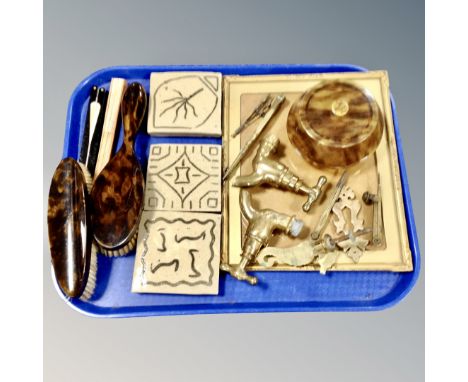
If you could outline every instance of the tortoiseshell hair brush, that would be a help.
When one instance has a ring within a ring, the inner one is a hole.
[[[124,129],[124,137],[122,146],[116,154],[107,164],[96,178],[91,191],[93,235],[103,254],[110,256],[121,256],[126,254],[135,247],[139,221],[143,209],[144,179],[142,170],[134,151],[134,144],[136,136],[145,114],[147,103],[146,92],[141,84],[134,82],[128,86],[123,97],[121,105],[121,112]]]

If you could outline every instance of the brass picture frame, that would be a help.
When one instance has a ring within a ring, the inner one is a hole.
[[[289,141],[286,131],[286,121],[291,104],[305,91],[324,81],[331,80],[345,81],[366,89],[375,99],[384,115],[385,127],[382,139],[375,153],[348,169],[350,176],[348,183],[359,199],[365,191],[377,192],[379,175],[382,195],[382,203],[386,242],[385,246],[377,249],[368,249],[357,264],[345,255],[339,256],[337,262],[331,270],[344,271],[385,271],[404,272],[413,270],[411,251],[409,245],[402,193],[401,181],[389,90],[389,82],[387,72],[383,71],[286,75],[226,76],[223,79],[223,165],[226,169],[237,155],[242,145],[249,137],[255,129],[255,123],[233,139],[231,135],[247,117],[261,100],[268,94],[284,94],[286,101],[267,127],[263,136],[274,133],[281,141],[280,160],[311,184],[314,185],[320,175],[326,175],[329,185],[321,200],[314,204],[310,213],[305,213],[301,209],[304,197],[277,189],[258,187],[252,189],[252,200],[260,208],[273,208],[285,213],[294,213],[304,220],[307,228],[300,238],[293,239],[282,236],[274,239],[270,246],[285,247],[297,245],[309,235],[320,215],[326,200],[343,171],[338,169],[318,169],[307,163]],[[251,169],[251,162],[257,146],[256,145],[244,159],[231,178],[224,183],[223,202],[222,261],[229,264],[237,264],[240,260],[241,248],[245,223],[242,218],[239,203],[239,189],[231,185],[237,175],[249,173]],[[318,267],[312,264],[300,267],[277,265],[270,267],[255,265],[248,267],[249,270],[282,271],[317,271]],[[362,203],[362,215],[368,228],[372,222],[372,208]],[[337,237],[330,222],[325,232]]]

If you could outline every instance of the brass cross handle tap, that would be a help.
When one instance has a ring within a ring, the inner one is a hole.
[[[307,201],[303,204],[302,209],[307,213],[310,209],[312,204],[321,196],[323,187],[327,182],[326,176],[320,176],[315,187],[310,187],[306,184],[286,166],[272,157],[279,145],[279,140],[276,136],[272,135],[262,140],[252,163],[254,171],[251,174],[237,177],[232,185],[239,187],[252,187],[258,185],[267,184],[279,188],[285,189],[293,192],[307,195]]]
[[[245,269],[257,256],[262,248],[268,245],[275,232],[283,232],[293,237],[297,237],[302,230],[304,223],[295,217],[280,213],[270,209],[256,210],[252,207],[250,195],[248,191],[242,190],[240,196],[241,211],[244,217],[248,220],[248,224],[242,249],[242,258],[240,263],[236,265],[221,264],[220,268],[229,273],[238,280],[246,281],[253,285],[257,284],[257,278],[248,274]]]
[[[306,202],[302,207],[305,212],[307,212],[310,210],[312,203],[320,197],[322,193],[322,189],[325,185],[327,182],[327,178],[324,176],[320,176],[318,180],[316,185],[312,188],[308,194],[308,198]]]

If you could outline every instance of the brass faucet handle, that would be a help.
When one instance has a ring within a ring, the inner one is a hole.
[[[320,176],[316,185],[314,188],[317,187],[319,191],[320,192],[321,192],[323,187],[327,182],[327,178],[324,176]]]
[[[325,186],[327,182],[327,178],[324,176],[320,176],[318,180],[316,185],[312,188],[308,195],[308,199],[307,200],[302,207],[304,212],[308,212],[310,209],[312,205],[322,194],[322,190],[324,186]]]

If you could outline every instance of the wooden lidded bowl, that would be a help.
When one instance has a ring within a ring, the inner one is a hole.
[[[287,123],[287,129],[289,140],[299,151],[304,158],[316,167],[346,167],[358,162],[375,151],[383,135],[384,121],[381,111],[375,100],[369,92],[350,83],[339,81],[327,81],[320,84],[304,93],[292,106],[289,113]]]

